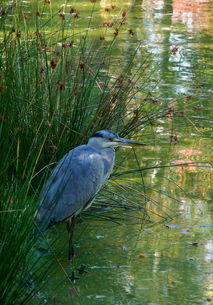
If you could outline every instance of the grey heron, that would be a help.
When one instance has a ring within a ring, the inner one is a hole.
[[[36,221],[41,231],[44,231],[56,223],[61,222],[69,218],[70,220],[68,223],[67,227],[69,235],[69,260],[74,255],[72,242],[72,238],[74,229],[75,218],[80,212],[89,208],[90,207],[95,196],[109,177],[114,165],[115,157],[115,147],[128,147],[146,145],[143,143],[130,140],[119,137],[116,133],[106,130],[101,130],[92,135],[89,139],[87,144],[79,146],[69,151],[59,162],[52,172],[52,173],[43,188],[40,198],[40,205],[36,217]]]

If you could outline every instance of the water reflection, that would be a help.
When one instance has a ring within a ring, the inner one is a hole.
[[[197,0],[191,1],[183,0],[179,1],[177,0],[173,0],[172,5],[173,10],[172,19],[172,23],[180,23],[178,22],[185,24],[189,30],[206,30],[210,33],[213,34],[213,27],[212,29],[213,21],[213,3],[209,1],[203,0]]]
[[[170,95],[177,95],[181,94],[190,95],[197,95],[197,90],[191,86],[197,77],[197,73],[202,72],[203,68],[201,56],[204,51],[200,50],[206,46],[198,43],[203,39],[200,35],[201,30],[206,30],[206,33],[212,34],[213,24],[213,11],[212,2],[198,1],[161,1],[156,0],[150,1],[143,1],[141,15],[141,25],[138,29],[139,38],[146,43],[148,51],[156,62],[158,66],[155,76],[161,80],[160,88],[156,87],[156,92],[165,90]],[[206,37],[205,43],[210,49],[212,46],[210,37]],[[206,58],[212,58],[210,51],[206,50]],[[208,68],[211,69],[210,60],[205,72],[208,73]],[[191,22],[183,22],[188,18]],[[182,27],[183,23],[187,27]],[[140,31],[142,27],[145,31]]]
[[[194,30],[198,31],[205,30],[211,35],[213,32],[212,23],[213,25],[213,4],[211,1],[203,0],[196,0],[192,1],[184,0],[174,0],[170,1],[160,0],[144,0],[142,6],[143,9],[154,10],[155,12],[154,14],[155,18],[160,18],[166,12],[171,14],[172,18],[172,24],[181,23],[185,25],[188,30]],[[171,5],[172,10],[168,9]]]

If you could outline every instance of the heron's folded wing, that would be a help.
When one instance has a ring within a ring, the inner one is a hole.
[[[63,220],[81,211],[84,207],[95,195],[100,189],[103,183],[103,178],[104,166],[103,161],[100,155],[96,150],[91,148],[86,145],[82,145],[72,150],[64,156],[53,171],[42,192],[41,206],[40,207],[37,216],[38,221],[44,222],[44,227],[46,228],[52,224]]]

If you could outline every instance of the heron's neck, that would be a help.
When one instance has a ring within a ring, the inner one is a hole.
[[[103,179],[103,183],[108,179],[112,170],[114,165],[115,155],[115,149],[111,146],[103,145],[108,143],[106,142],[100,141],[100,139],[92,138],[90,138],[87,145],[91,147],[97,151],[101,156],[104,167],[104,171],[102,179]]]
[[[107,148],[99,149],[99,154],[101,155],[104,166],[104,170],[103,181],[106,181],[109,177],[112,171],[114,165],[115,157],[115,149],[112,147],[105,147]]]

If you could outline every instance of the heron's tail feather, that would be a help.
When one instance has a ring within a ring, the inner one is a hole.
[[[44,232],[51,226],[55,224],[55,222],[53,218],[46,210],[44,210],[41,208],[37,213],[35,221],[35,225],[39,231]]]

